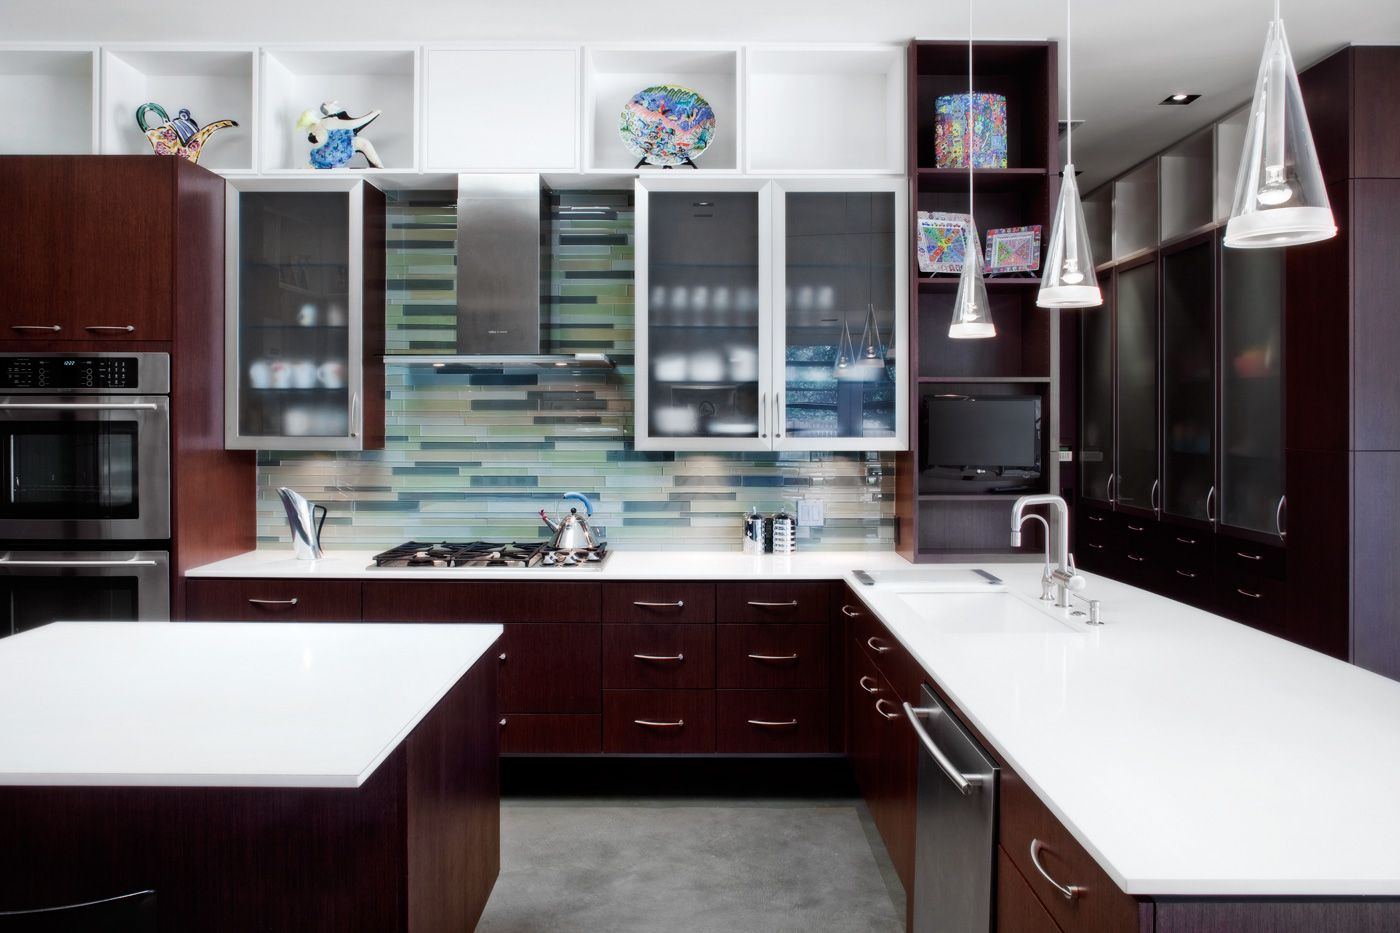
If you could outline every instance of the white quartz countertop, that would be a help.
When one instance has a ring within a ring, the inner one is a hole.
[[[0,640],[0,785],[82,785],[359,787],[502,633],[501,625],[328,624],[58,622]]]
[[[939,632],[895,592],[920,572],[907,570],[877,577],[875,586],[852,585],[978,729],[1125,891],[1139,895],[1400,895],[1400,683],[1208,613],[1090,573],[1084,595],[1101,600],[1104,625],[1052,634]],[[1039,566],[982,565],[1021,593],[1039,596]]]

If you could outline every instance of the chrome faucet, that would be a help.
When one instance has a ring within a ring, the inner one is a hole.
[[[1070,592],[1084,589],[1086,581],[1075,569],[1068,542],[1068,507],[1061,496],[1050,494],[1020,496],[1014,503],[1011,518],[1010,546],[1018,548],[1021,544],[1021,527],[1027,517],[1045,521],[1037,514],[1025,515],[1026,506],[1052,505],[1051,521],[1046,523],[1047,531],[1045,572],[1042,579],[1043,591],[1042,599],[1050,599],[1049,590],[1054,587],[1057,596],[1055,606],[1061,608],[1069,608]],[[1052,563],[1059,565],[1051,569]]]

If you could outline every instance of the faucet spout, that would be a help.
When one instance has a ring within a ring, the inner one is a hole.
[[[1084,579],[1076,573],[1069,548],[1068,533],[1068,508],[1063,498],[1053,494],[1039,494],[1019,497],[1014,503],[1011,516],[1010,545],[1015,548],[1021,545],[1021,527],[1028,516],[1025,511],[1028,506],[1051,505],[1051,520],[1047,523],[1049,531],[1046,542],[1046,566],[1056,565],[1056,569],[1047,573],[1045,583],[1053,583],[1057,593],[1056,607],[1065,607],[1069,606],[1069,592],[1084,588]]]

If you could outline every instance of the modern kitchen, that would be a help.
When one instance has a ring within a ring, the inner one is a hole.
[[[526,931],[575,930],[1057,933],[1400,930],[1400,624],[1392,529],[1400,519],[1400,339],[1389,245],[1400,245],[1400,13],[1376,2],[1185,5],[1168,18],[1095,0],[987,5],[712,4],[679,29],[636,3],[445,9],[412,0],[392,14],[353,2],[334,16],[256,6],[231,17],[159,0],[108,7],[62,0],[9,14],[0,47],[0,206],[0,427],[0,931]]]

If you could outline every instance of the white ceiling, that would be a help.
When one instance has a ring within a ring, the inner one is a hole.
[[[588,42],[847,42],[966,37],[969,13],[967,0],[799,0],[701,0],[697,2],[546,0],[342,0],[335,4],[298,4],[280,0],[242,0],[236,4],[188,0],[10,0],[0,14],[0,39],[7,41],[210,41],[257,42],[505,40]],[[1128,0],[1078,0],[1073,7],[1074,118],[1086,120],[1075,136],[1075,161],[1081,172],[1081,189],[1088,191],[1177,140],[1245,104],[1250,95],[1273,5],[1267,0],[1178,0],[1170,4]],[[1400,44],[1400,3],[1395,0],[1282,0],[1282,13],[1300,70],[1347,44]],[[973,0],[972,27],[976,38],[1064,38],[1065,4],[1043,0]],[[1162,107],[1157,102],[1177,90],[1203,95],[1189,107]],[[1061,52],[1062,118],[1065,57]]]

